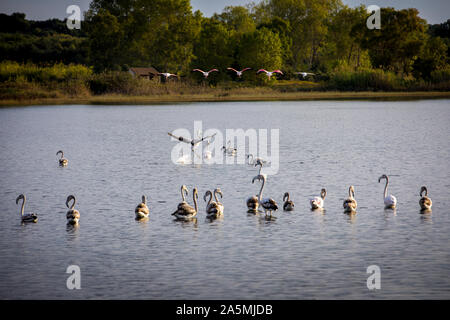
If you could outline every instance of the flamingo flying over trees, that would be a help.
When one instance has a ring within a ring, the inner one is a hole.
[[[263,72],[267,75],[269,80],[270,80],[273,74],[276,73],[283,75],[283,72],[282,71],[277,69],[278,70],[274,70],[270,72],[264,69],[259,69],[257,72],[258,75],[259,73]]]
[[[159,75],[164,77],[166,81],[171,77],[178,77],[178,75],[177,74],[167,73],[159,73],[156,75]]]
[[[304,72],[296,72],[294,73],[300,75],[304,78],[306,78],[306,76],[311,75],[315,75],[314,73]]]
[[[244,72],[248,70],[250,70],[252,69],[248,67],[243,69],[239,71],[233,68],[229,67],[226,69],[229,70],[234,71],[239,78],[241,78],[241,77],[243,73]]]
[[[208,78],[209,74],[212,72],[219,72],[219,70],[217,69],[212,69],[208,71],[204,71],[200,69],[193,69],[193,71],[196,71],[202,73],[205,79]]]

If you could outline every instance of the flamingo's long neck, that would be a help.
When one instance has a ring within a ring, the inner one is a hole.
[[[183,202],[185,202],[185,199],[184,190],[182,186],[181,190],[181,194]]]
[[[195,212],[198,212],[198,206],[196,197],[196,193],[194,191],[193,195],[193,199],[194,203]]]
[[[26,201],[25,197],[24,196],[23,201],[21,207],[21,212],[20,210],[21,216],[23,216],[24,212],[25,201]]]
[[[70,210],[73,210],[75,206],[76,201],[75,197],[71,198],[73,199],[73,202],[70,208]]]
[[[258,198],[258,200],[260,203],[262,199],[262,195],[265,184],[265,179],[263,176],[263,181],[261,187]]]
[[[218,191],[214,190],[214,196],[216,203],[219,203],[219,201],[217,197],[217,192]]]
[[[212,200],[212,193],[210,192],[207,194],[210,196],[207,204],[209,206]]]
[[[389,181],[387,175],[386,178],[386,182],[384,190],[384,198],[388,197],[387,196],[387,190]]]

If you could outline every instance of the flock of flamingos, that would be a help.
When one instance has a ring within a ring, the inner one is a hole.
[[[260,166],[258,174],[251,180],[254,184],[256,180],[261,181],[261,187],[258,195],[251,196],[247,199],[246,203],[249,213],[257,213],[262,212],[261,208],[264,210],[266,218],[272,218],[272,212],[278,210],[278,205],[274,199],[262,197],[264,187],[268,176],[260,172],[265,162],[262,158],[254,158],[253,155],[246,155],[250,165]],[[181,188],[181,194],[182,200],[178,205],[176,211],[171,214],[180,220],[189,220],[195,217],[198,212],[198,192],[197,188],[193,188],[193,206],[187,203],[186,198],[189,192],[187,187],[184,184]],[[222,191],[218,188],[212,192],[209,190],[205,193],[203,198],[206,203],[206,214],[207,218],[212,219],[217,218],[223,215],[224,206],[219,200],[217,196],[223,197]],[[74,195],[69,195],[66,201],[66,205],[68,209],[66,216],[68,225],[77,225],[80,219],[80,215],[79,211],[75,209],[76,199]],[[397,200],[395,196],[388,194],[389,177],[384,174],[377,179],[379,183],[384,179],[385,181],[384,196],[384,204],[386,209],[395,209],[397,204]],[[343,202],[344,212],[350,214],[356,213],[357,205],[354,186],[350,186],[348,192],[348,196]],[[23,193],[16,198],[16,205],[22,200],[20,212],[22,222],[37,222],[39,216],[35,213],[24,213],[24,209],[26,198]],[[431,212],[432,202],[428,195],[427,187],[422,186],[419,193],[420,197],[419,204],[422,213],[426,213]],[[310,205],[312,210],[324,210],[324,201],[327,193],[325,188],[322,188],[320,195],[310,199]],[[146,196],[144,195],[141,202],[135,209],[136,220],[148,218],[150,212],[147,205]],[[283,197],[283,211],[294,211],[294,202],[290,200],[290,196],[287,191]],[[61,156],[58,160],[60,166],[65,167],[68,165],[68,160],[64,156],[63,150],[61,150],[55,154]],[[234,155],[234,153],[230,153],[228,149],[224,147],[224,153]]]
[[[283,71],[279,70],[268,71],[264,69],[259,69],[256,73],[258,74],[263,73],[267,76],[269,81],[274,74],[279,74],[283,75]],[[219,70],[214,68],[208,71],[204,71],[200,69],[194,69],[191,71],[195,72],[199,72],[203,75],[204,79],[207,79],[211,72],[219,72]],[[226,69],[233,72],[238,76],[236,77],[241,78],[244,72],[252,69],[250,68],[245,68],[241,70],[237,70],[233,68],[229,67]],[[164,73],[158,73],[158,75],[162,76],[167,80],[171,77],[178,77],[178,75],[176,74],[166,72]],[[314,73],[304,72],[295,72],[295,74],[300,75],[304,78],[309,75],[314,75]]]

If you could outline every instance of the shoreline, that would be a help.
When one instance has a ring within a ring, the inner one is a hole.
[[[320,100],[410,100],[433,99],[443,99],[450,98],[450,91],[424,91],[406,92],[402,91],[394,92],[383,92],[363,91],[359,92],[335,91],[310,91],[308,92],[276,92],[264,94],[214,94],[164,95],[142,96],[110,95],[103,95],[80,98],[81,97],[54,98],[20,99],[0,100],[0,107],[51,105],[143,105],[147,104],[150,105],[174,103],[209,102],[222,102],[271,101],[297,101]]]

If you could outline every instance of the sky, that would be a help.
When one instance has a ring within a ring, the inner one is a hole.
[[[88,10],[90,0],[0,0],[0,12],[10,14],[14,12],[24,12],[29,20],[44,20],[52,18],[58,18],[63,19],[67,17],[66,8],[70,5],[79,5],[82,11]],[[343,3],[351,7],[357,6],[361,4],[368,6],[373,4],[382,7],[393,7],[397,9],[401,9],[414,7],[418,9],[422,18],[426,19],[428,23],[434,24],[444,22],[450,18],[450,0],[342,0]],[[202,11],[205,16],[210,16],[216,12],[221,12],[225,6],[232,5],[244,5],[253,1],[258,2],[260,0],[190,0],[194,11],[198,10]]]

